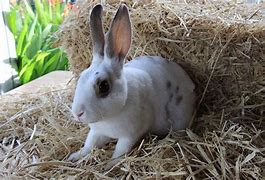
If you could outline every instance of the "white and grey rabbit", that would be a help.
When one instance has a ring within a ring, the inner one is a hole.
[[[191,120],[195,101],[194,84],[186,72],[177,64],[155,56],[145,56],[137,57],[124,65],[124,60],[130,48],[132,35],[131,24],[128,9],[126,5],[121,5],[118,10],[113,20],[109,31],[104,35],[102,24],[102,5],[96,5],[91,12],[90,21],[93,49],[93,57],[91,66],[82,72],[77,84],[76,90],[72,107],[72,112],[75,117],[75,120],[90,125],[90,130],[86,140],[84,146],[81,150],[70,155],[69,160],[74,161],[81,158],[89,153],[93,147],[101,148],[112,139],[118,139],[117,144],[112,157],[113,159],[111,166],[115,163],[115,159],[130,151],[133,146],[147,133],[151,133],[159,135],[166,135],[171,129],[178,130],[187,128]]]

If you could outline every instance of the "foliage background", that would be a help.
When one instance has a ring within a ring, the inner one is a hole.
[[[17,60],[19,76],[21,84],[24,84],[38,77],[48,73],[55,70],[68,70],[68,61],[66,55],[59,48],[52,46],[55,39],[52,35],[58,28],[62,21],[65,14],[65,9],[67,8],[66,3],[58,0],[34,0],[31,5],[27,0],[23,0],[18,3],[12,3],[10,12],[9,12],[6,17],[8,25],[15,38],[16,46]]]

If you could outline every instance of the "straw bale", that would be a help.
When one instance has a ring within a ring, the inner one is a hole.
[[[104,165],[108,162],[114,147],[115,140],[102,149],[95,149],[86,157],[75,163],[67,162],[66,158],[72,152],[79,149],[83,144],[88,131],[87,126],[74,124],[71,120],[70,108],[74,89],[74,84],[65,90],[57,91],[20,98],[7,96],[0,97],[0,167],[0,177],[11,178],[32,178],[83,179],[88,177],[92,179],[108,179],[112,178],[125,179],[160,179],[164,178],[173,179],[203,179],[207,178],[218,179],[262,179],[265,175],[265,135],[264,131],[265,123],[264,113],[265,101],[265,70],[265,43],[264,4],[252,5],[230,1],[147,1],[125,1],[130,8],[134,36],[131,50],[128,56],[129,60],[139,55],[159,55],[181,64],[191,75],[197,85],[198,101],[197,113],[195,117],[193,126],[189,129],[177,132],[171,132],[166,138],[160,139],[153,135],[149,135],[128,154],[122,160],[116,167],[107,172],[103,171]],[[77,77],[81,71],[89,66],[91,58],[91,48],[87,18],[90,10],[98,1],[87,1],[78,1],[78,8],[74,8],[61,27],[56,35],[59,39],[58,44],[62,45],[70,59],[71,69]],[[104,1],[105,31],[120,2],[116,1]]]
[[[264,90],[264,78],[265,47],[264,43],[265,33],[265,4],[253,5],[242,3],[233,3],[233,1],[222,2],[218,1],[209,2],[199,1],[196,3],[182,3],[178,1],[141,1],[135,2],[127,1],[127,4],[130,8],[133,27],[133,40],[131,49],[128,56],[129,60],[139,55],[159,55],[168,59],[179,63],[189,72],[193,79],[197,84],[199,94],[202,94],[200,101],[204,100],[208,106],[203,108],[211,111],[229,106],[235,104],[243,106],[249,105],[254,103],[258,105],[257,109],[257,113],[263,113],[259,111],[264,104],[261,94]],[[91,8],[99,2],[95,1],[82,1],[65,20],[57,34],[59,42],[65,50],[69,57],[71,69],[76,75],[89,66],[91,59],[91,43],[89,34],[88,19]],[[102,4],[104,5],[105,31],[107,30],[120,1],[110,1]],[[235,99],[230,99],[234,96],[238,97]]]

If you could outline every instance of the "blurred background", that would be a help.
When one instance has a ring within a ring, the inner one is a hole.
[[[75,3],[75,0],[68,1],[64,0],[0,0],[0,7],[1,13],[0,22],[0,35],[1,39],[0,48],[0,95],[12,89],[35,79],[52,71],[59,70],[68,70],[68,61],[66,55],[59,48],[54,45],[57,39],[53,36],[53,32],[57,31],[64,18],[67,16]]]

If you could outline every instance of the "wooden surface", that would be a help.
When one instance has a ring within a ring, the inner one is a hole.
[[[72,78],[73,76],[71,72],[69,71],[55,71],[50,73],[36,79],[30,82],[12,90],[7,93],[7,94],[22,95],[37,93],[41,93],[46,92],[53,90],[58,90],[68,88],[70,87],[69,82]]]

